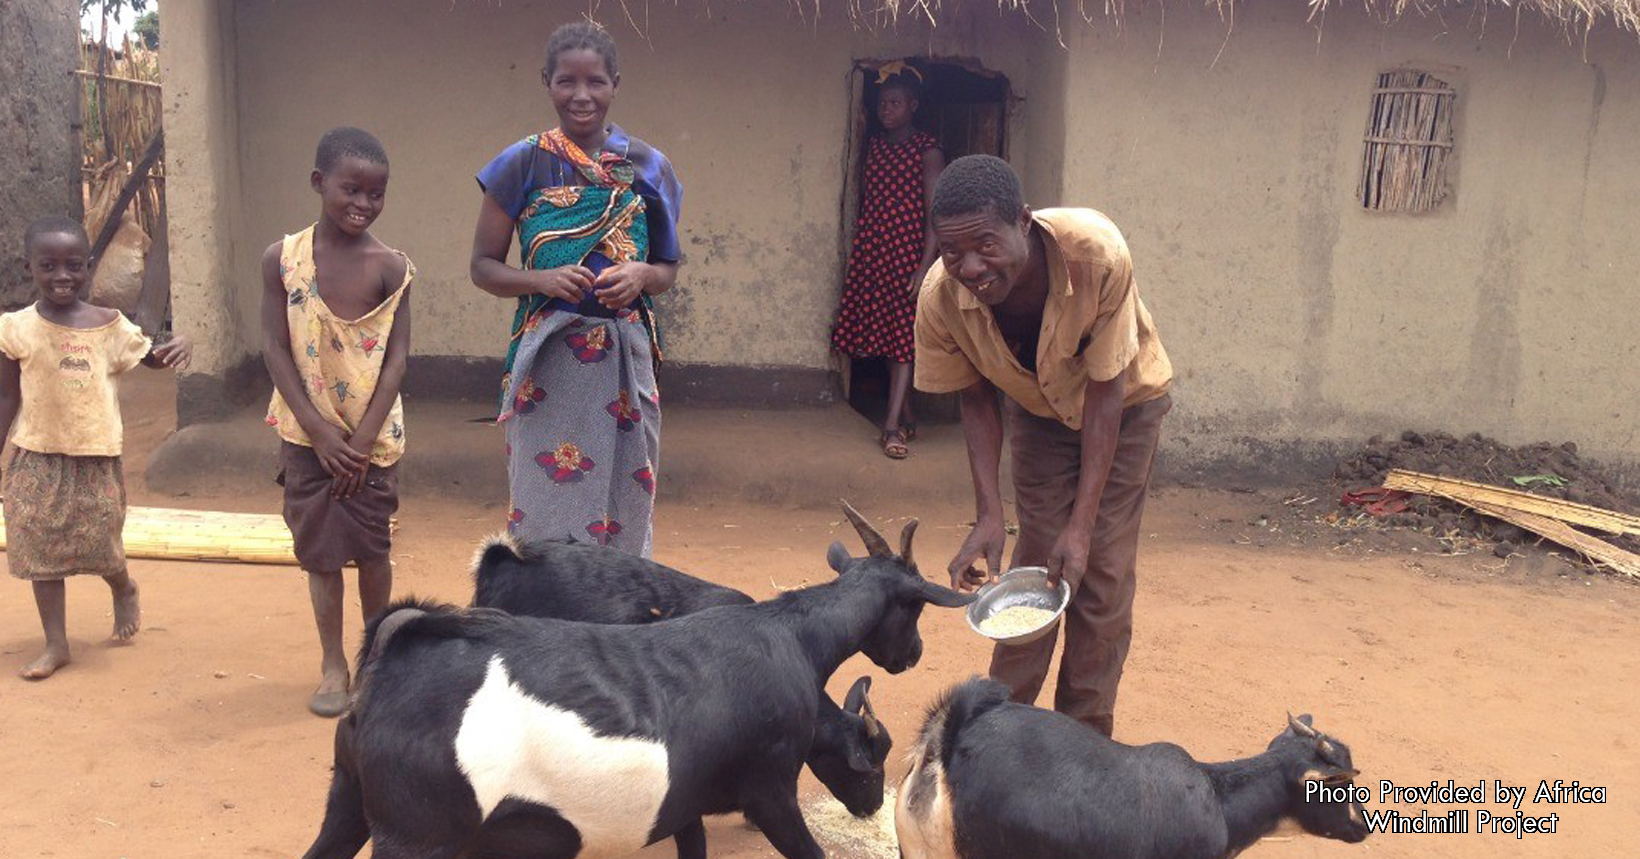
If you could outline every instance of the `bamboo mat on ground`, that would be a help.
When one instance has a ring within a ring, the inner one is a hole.
[[[128,509],[123,535],[127,557],[132,558],[263,564],[296,565],[292,537],[281,515],[234,513],[163,508],[133,507]],[[5,546],[3,506],[0,506],[0,549]]]

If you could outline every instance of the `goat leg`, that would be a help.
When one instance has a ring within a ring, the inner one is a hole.
[[[334,739],[334,763],[332,780],[320,833],[313,844],[304,855],[304,859],[352,859],[370,838],[369,824],[364,811],[364,798],[355,763],[353,748],[353,719],[345,716],[337,724]]]
[[[674,834],[673,838],[677,853],[678,859],[706,859],[706,834],[702,818],[697,818]]]
[[[786,859],[825,859],[825,853],[812,836],[799,808],[795,783],[788,787],[759,796],[743,805],[744,813],[763,833],[772,846]]]

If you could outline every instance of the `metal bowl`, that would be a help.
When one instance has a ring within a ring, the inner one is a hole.
[[[996,580],[980,588],[973,603],[966,610],[967,623],[976,633],[1005,645],[1019,645],[1033,642],[1051,631],[1067,607],[1070,597],[1070,586],[1061,579],[1057,591],[1049,587],[1046,567],[1021,567],[1008,570]],[[1054,616],[1034,630],[1008,637],[991,636],[981,630],[980,624],[999,612],[1015,606],[1026,606],[1051,610]]]

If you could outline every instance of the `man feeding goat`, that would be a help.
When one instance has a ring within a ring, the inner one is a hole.
[[[900,788],[895,826],[903,859],[1227,859],[1243,850],[1288,818],[1314,834],[1355,844],[1369,834],[1359,802],[1306,800],[1307,784],[1347,786],[1357,774],[1345,744],[1316,732],[1307,716],[1293,719],[1262,755],[1226,763],[1200,764],[1180,747],[1165,742],[1135,747],[1117,743],[1062,714],[1010,702],[1007,689],[994,681],[975,679],[953,689],[931,712],[920,735],[912,769]]]
[[[915,522],[906,525],[899,554],[854,511],[844,506],[871,553],[854,559],[837,543],[827,554],[839,578],[759,604],[712,608],[664,623],[617,627],[518,617],[492,610],[400,603],[371,624],[363,650],[358,694],[338,736],[338,757],[321,836],[307,853],[308,859],[346,859],[372,838],[377,859],[452,859],[462,856],[545,859],[619,856],[676,835],[681,859],[705,857],[703,815],[742,810],[787,859],[823,859],[798,807],[797,778],[814,735],[820,688],[842,661],[859,651],[893,674],[916,665],[923,646],[916,627],[924,604],[957,608],[973,599],[921,579],[910,556]]]
[[[629,553],[591,543],[537,542],[522,547],[505,534],[488,539],[480,548],[474,570],[474,606],[498,609],[515,615],[604,624],[642,624],[688,615],[714,606],[752,604],[754,599],[742,592],[700,579]],[[872,712],[868,696],[870,677],[861,677],[852,685],[841,708],[821,689],[814,738],[805,763],[830,792],[856,817],[869,817],[883,805],[884,763],[893,743],[891,737]]]

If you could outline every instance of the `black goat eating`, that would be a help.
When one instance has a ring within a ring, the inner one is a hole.
[[[482,543],[474,567],[474,606],[498,609],[514,615],[603,624],[639,624],[686,616],[718,605],[749,605],[755,601],[745,593],[695,577],[638,556],[594,544],[550,541],[519,545],[503,534]],[[886,759],[892,747],[891,737],[872,712],[869,699],[870,677],[857,678],[840,708],[821,688],[814,739],[805,759],[811,771],[851,813],[862,818],[873,814],[882,806]]]
[[[1356,775],[1347,746],[1314,730],[1308,716],[1292,718],[1263,754],[1226,763],[1200,764],[1181,748],[1165,742],[1133,747],[1118,743],[1061,714],[1008,701],[1006,688],[988,679],[973,679],[953,689],[931,711],[920,734],[912,768],[901,786],[895,815],[902,859],[1164,859],[1222,859],[1233,856],[1289,818],[1310,833],[1353,843],[1369,834],[1359,802],[1306,801],[1307,782],[1319,781],[1331,787],[1348,786]]]
[[[916,664],[922,647],[917,625],[924,605],[962,606],[973,598],[921,579],[909,554],[915,521],[905,528],[899,555],[853,509],[844,507],[871,554],[852,559],[835,544],[828,556],[840,573],[836,580],[758,604],[714,607],[658,624],[609,626],[513,616],[493,609],[460,609],[410,601],[396,604],[368,626],[353,707],[338,730],[336,767],[320,837],[306,854],[311,859],[351,857],[370,839],[377,859],[616,857],[673,836],[681,859],[705,857],[703,815],[742,810],[787,859],[824,859],[797,805],[797,778],[816,729],[820,688],[841,662],[858,651],[895,674]]]

